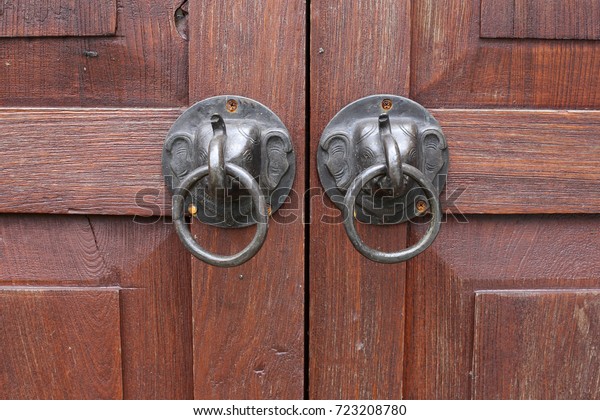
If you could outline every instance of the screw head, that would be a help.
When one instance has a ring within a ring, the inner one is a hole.
[[[387,98],[382,100],[381,106],[383,110],[388,111],[393,107],[393,102],[389,99]]]
[[[236,111],[238,107],[238,102],[234,99],[228,99],[226,103],[226,108],[228,112],[232,113]]]

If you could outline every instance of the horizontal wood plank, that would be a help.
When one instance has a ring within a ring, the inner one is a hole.
[[[0,3],[0,37],[78,36],[88,36],[111,35],[115,33],[117,20],[117,5],[116,0],[27,0],[5,0]]]
[[[180,109],[31,109],[6,108],[0,111],[0,177],[0,212],[33,213],[68,213],[149,215],[170,214],[170,197],[164,188],[161,166],[162,145],[168,129],[180,113]],[[530,213],[600,213],[600,123],[600,111],[443,110],[431,110],[439,120],[448,139],[450,154],[450,171],[443,205],[449,212],[505,214]]]
[[[486,291],[475,293],[475,315],[473,361],[473,398],[478,399],[600,399],[600,364],[597,359],[600,346],[600,290],[591,290]]]
[[[3,181],[0,187],[0,212],[13,212],[87,214],[137,214],[142,215],[165,214],[170,207],[170,199],[165,197],[161,165],[162,144],[171,125],[182,111],[174,109],[47,109],[41,110],[5,109],[0,112],[0,151],[2,158],[0,165],[0,175]]]
[[[595,0],[481,0],[481,38],[521,38],[544,39],[588,39],[593,40],[600,39],[600,2]]]

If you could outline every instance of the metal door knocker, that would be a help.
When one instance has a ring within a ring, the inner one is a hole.
[[[346,106],[329,122],[322,135],[317,156],[319,177],[329,197],[343,213],[345,228],[350,240],[358,251],[371,260],[383,263],[395,263],[405,261],[419,254],[433,242],[439,231],[442,217],[439,195],[445,184],[448,168],[448,151],[446,141],[439,124],[427,110],[415,102],[403,97],[390,95],[372,95],[358,100]],[[406,249],[395,252],[385,252],[368,247],[359,237],[354,222],[355,218],[364,223],[378,224],[394,224],[412,220],[427,213],[431,214],[430,224],[426,233],[418,243]]]
[[[289,133],[279,118],[267,107],[251,99],[238,96],[217,96],[197,103],[185,111],[174,123],[168,134],[164,145],[162,158],[163,172],[167,184],[173,193],[172,217],[177,233],[188,250],[199,259],[215,266],[228,267],[239,265],[247,261],[259,251],[266,237],[269,216],[277,211],[287,197],[292,185],[295,173],[295,157]],[[202,248],[194,239],[185,221],[186,214],[194,216],[204,223],[226,228],[242,227],[257,224],[256,234],[250,244],[237,254],[229,256],[216,255]]]

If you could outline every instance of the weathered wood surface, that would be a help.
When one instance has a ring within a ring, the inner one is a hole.
[[[162,144],[170,126],[180,113],[180,109],[1,109],[0,114],[0,177],[0,212],[49,213],[134,214],[145,216],[170,214],[171,198],[163,183],[161,162]],[[594,111],[437,110],[431,112],[439,119],[447,137],[451,155],[448,184],[442,196],[444,209],[455,213],[583,213],[600,211],[600,141],[600,112]],[[304,190],[302,183],[302,123],[289,117],[286,122],[293,133],[298,160],[297,178],[294,188],[297,194],[290,205],[299,212]],[[321,129],[313,127],[314,153]],[[320,188],[316,177],[311,186]],[[321,125],[325,125],[329,118],[323,118]],[[313,198],[313,206],[319,203]]]
[[[194,331],[194,377],[195,397],[202,399],[302,399],[304,392],[304,277],[304,244],[303,201],[297,199],[282,207],[270,223],[269,232],[263,247],[253,259],[240,267],[221,269],[209,266],[192,257],[192,272]],[[198,22],[190,27],[190,102],[217,95],[232,94],[249,97],[263,103],[278,115],[290,132],[297,159],[293,189],[301,194],[305,187],[304,164],[310,157],[305,155],[305,82],[306,3],[301,0],[228,0],[201,4],[190,4],[190,22]],[[241,249],[250,241],[254,229],[217,229],[195,223],[194,232],[202,246],[217,252],[226,253]],[[286,214],[289,222],[284,224],[279,222],[282,214]]]
[[[109,398],[121,397],[133,399],[193,399],[190,258],[168,220],[124,217],[0,214],[0,286],[1,290],[59,289],[65,291],[65,334],[77,334],[78,326],[71,323],[68,316],[87,313],[87,305],[78,305],[77,300],[87,290],[118,290],[119,296],[116,304],[118,319],[115,333],[120,343],[119,382],[123,384],[123,390]],[[10,321],[25,325],[47,318],[59,323],[49,306],[42,306],[36,314],[16,311]],[[28,348],[20,352],[20,357],[33,357],[38,349]],[[95,392],[95,387],[90,384],[90,389],[77,392]],[[9,353],[3,352],[0,363],[4,361]],[[101,339],[108,339],[101,329],[99,333]],[[81,343],[89,348],[95,349],[94,344]],[[36,394],[32,391],[27,398],[35,398]],[[7,342],[18,338],[12,335]],[[40,393],[39,398],[48,394]],[[104,348],[98,344],[100,352]]]
[[[404,292],[405,264],[398,264],[392,268],[368,261],[357,252],[348,239],[338,216],[333,223],[324,221],[336,214],[327,198],[317,196],[310,199],[311,223],[308,239],[309,253],[310,304],[309,333],[310,352],[309,365],[309,397],[316,399],[394,399],[400,397],[402,388],[404,315]],[[310,186],[316,191],[321,191],[315,161],[320,135],[330,119],[349,102],[370,94],[389,92],[407,96],[409,92],[410,58],[411,9],[409,1],[378,0],[369,2],[321,1],[311,3],[310,130]],[[389,249],[406,247],[406,225],[382,228],[361,226],[360,233],[367,243]]]
[[[3,399],[120,399],[123,394],[121,363],[119,300],[119,289],[64,289],[0,288],[0,342],[3,346],[0,361],[0,394]]]
[[[486,38],[510,38],[595,40],[600,39],[600,3],[595,0],[481,0],[481,37]]]
[[[413,17],[411,55],[411,98],[429,108],[445,107],[470,108],[541,108],[564,109],[600,109],[600,76],[596,69],[600,68],[600,43],[581,41],[562,42],[525,39],[480,39],[480,0],[414,0],[413,5]],[[343,73],[355,78],[353,73]]]
[[[474,340],[476,306],[475,294],[490,291],[544,289],[566,289],[573,294],[579,289],[596,289],[600,286],[599,233],[600,215],[545,215],[483,216],[468,215],[468,223],[459,223],[452,220],[442,226],[439,236],[428,250],[408,262],[406,290],[407,297],[405,346],[406,350],[403,398],[409,399],[468,399],[474,396],[472,387]],[[545,340],[541,327],[531,328],[507,320],[506,328],[523,328],[521,333],[538,346]],[[562,365],[564,378],[575,377],[591,355],[576,357]],[[504,357],[525,360],[529,358],[527,348],[514,346],[512,352]],[[423,235],[425,226],[411,225],[409,241],[413,242]],[[572,351],[579,351],[584,347],[597,341],[598,336],[589,336],[586,343],[573,344]],[[534,395],[545,387],[531,384],[522,388]],[[502,379],[492,376],[479,379],[491,385]],[[514,370],[515,378],[523,372]],[[497,346],[513,346],[498,342]],[[570,325],[571,319],[565,319],[566,325]],[[592,394],[579,394],[581,398]],[[567,311],[561,303],[561,311]],[[573,390],[582,390],[574,385]]]
[[[545,290],[477,292],[475,296],[475,312],[473,362],[473,397],[478,399],[600,399],[600,365],[597,352],[600,347],[600,289],[592,290]]]
[[[178,33],[174,22],[175,10],[182,3],[178,0],[119,0],[115,36],[74,36],[64,37],[0,38],[0,106],[44,107],[99,107],[167,107],[186,106],[188,101],[187,58],[188,43]],[[99,14],[106,7],[98,4],[114,5],[114,1],[97,0],[93,2],[80,1],[87,4],[96,4],[96,11],[92,10],[93,19],[105,19],[106,14]],[[49,2],[65,5],[80,2],[77,0],[46,0],[44,4],[48,7]],[[31,0],[27,3],[40,3],[36,0]]]

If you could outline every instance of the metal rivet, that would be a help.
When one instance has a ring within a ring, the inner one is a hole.
[[[238,106],[238,102],[234,99],[229,99],[226,103],[226,107],[227,111],[232,113],[236,111]]]
[[[427,204],[425,201],[421,200],[419,200],[416,204],[416,208],[418,213],[421,214],[425,213],[425,212],[427,209]]]
[[[387,99],[383,99],[381,104],[382,108],[382,109],[387,111],[391,109],[393,106],[393,102],[389,99],[385,98]]]

